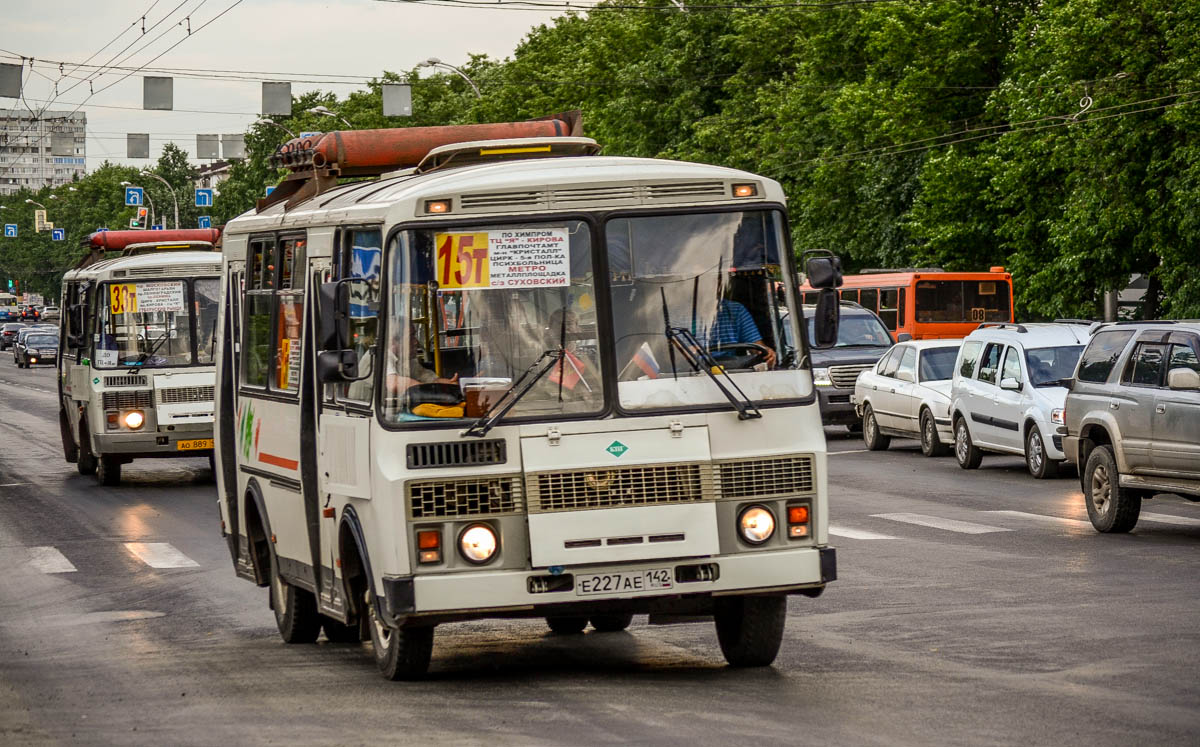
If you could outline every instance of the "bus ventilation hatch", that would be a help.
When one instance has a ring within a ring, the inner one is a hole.
[[[407,445],[407,468],[412,469],[489,465],[507,463],[506,441],[502,439],[491,439],[482,441],[417,443]]]

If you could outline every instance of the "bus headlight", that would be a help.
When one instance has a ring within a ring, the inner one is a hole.
[[[812,370],[814,386],[832,386],[833,383],[830,377],[828,368],[813,368]]]
[[[466,528],[459,536],[459,550],[464,559],[474,564],[483,564],[489,562],[494,556],[498,548],[498,539],[496,533],[490,526],[483,524],[476,524]]]
[[[738,519],[739,531],[744,541],[753,545],[759,545],[770,539],[774,533],[776,523],[774,515],[766,507],[754,505],[742,510]]]
[[[144,414],[140,411],[133,410],[123,414],[122,421],[125,427],[134,430],[141,428],[144,423]]]

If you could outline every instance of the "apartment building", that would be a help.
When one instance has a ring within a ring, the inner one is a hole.
[[[47,111],[38,116],[25,109],[0,109],[0,195],[12,194],[22,188],[28,188],[35,191],[43,187],[67,184],[84,175],[86,168],[86,114],[81,111]]]

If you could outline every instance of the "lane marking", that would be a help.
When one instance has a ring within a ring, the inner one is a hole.
[[[923,526],[961,533],[972,534],[1013,531],[1009,529],[938,517],[912,513],[889,513],[873,515],[875,517],[905,523]]]
[[[1139,517],[1139,520],[1146,520],[1154,522],[1188,526],[1200,526],[1200,519],[1176,516],[1167,514],[1151,513],[1142,512]]]
[[[141,561],[154,568],[168,568],[199,567],[199,564],[185,555],[168,543],[125,543],[126,548]]]
[[[58,550],[51,546],[28,547],[29,565],[44,573],[51,574],[76,572],[77,568]]]
[[[897,538],[892,536],[865,530],[830,525],[828,528],[828,534],[850,539],[863,540],[891,540]]]
[[[0,488],[23,486],[29,485],[32,483],[9,483],[5,484],[0,484]]]
[[[1090,521],[1086,520],[1082,520],[1010,510],[995,510],[993,511],[985,511],[984,513],[1012,516],[1016,518],[1021,518],[1068,525],[1091,529],[1092,525]]]
[[[871,451],[868,449],[859,449],[855,450],[828,451],[827,454],[831,456],[833,455],[846,454],[864,453],[868,453]]]

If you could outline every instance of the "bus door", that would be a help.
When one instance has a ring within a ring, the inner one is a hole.
[[[236,567],[239,556],[237,544],[240,532],[239,495],[237,479],[237,464],[238,422],[235,414],[240,411],[238,390],[240,363],[238,331],[242,329],[240,313],[244,275],[244,268],[232,269],[236,263],[230,263],[231,270],[225,278],[224,299],[219,311],[220,346],[217,356],[219,378],[216,383],[215,428],[219,430],[219,449],[214,451],[215,479],[220,487],[219,492],[223,500],[223,507],[228,524],[227,534]]]

